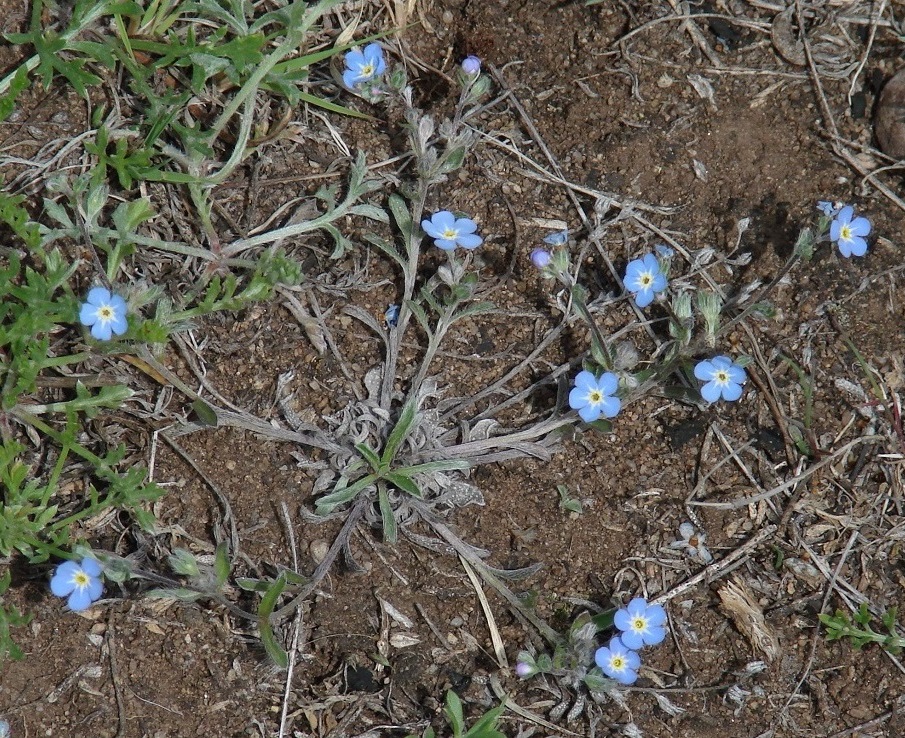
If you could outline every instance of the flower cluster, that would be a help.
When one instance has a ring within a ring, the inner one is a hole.
[[[457,218],[451,211],[444,210],[436,212],[431,218],[422,221],[422,227],[429,237],[435,239],[435,245],[442,250],[451,251],[460,246],[468,250],[473,250],[483,242],[482,238],[476,234],[477,226],[475,222],[468,218]]]
[[[607,646],[596,649],[595,662],[604,674],[622,684],[628,685],[636,682],[641,661],[638,652],[643,646],[660,644],[665,638],[666,613],[661,605],[648,605],[645,598],[633,598],[626,608],[619,609],[615,614],[613,623],[620,633],[612,638]]]

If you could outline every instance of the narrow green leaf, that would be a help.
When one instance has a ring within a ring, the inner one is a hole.
[[[384,478],[399,489],[419,499],[423,498],[419,488],[411,478],[402,474],[394,472],[384,473]]]
[[[362,236],[366,241],[380,250],[384,254],[392,259],[401,266],[404,272],[407,266],[406,261],[393,245],[388,243],[377,235],[372,233],[367,233]]]
[[[337,506],[351,500],[363,489],[376,481],[378,477],[374,474],[370,474],[345,487],[339,488],[319,499],[316,504],[317,509],[326,508],[328,512]]]
[[[284,669],[288,667],[288,656],[286,652],[277,642],[271,626],[270,619],[277,601],[286,585],[286,580],[281,573],[275,580],[264,596],[258,609],[258,620],[259,634],[265,650],[277,666]]]
[[[389,195],[388,204],[391,211],[405,242],[408,243],[411,238],[412,232],[412,220],[410,212],[404,199],[396,193]]]
[[[231,566],[228,554],[226,543],[222,543],[217,546],[215,553],[214,568],[218,587],[222,587],[226,582],[231,572]]]
[[[410,431],[416,418],[417,410],[416,400],[412,399],[404,406],[401,414],[388,439],[380,459],[382,467],[388,467],[394,459],[399,447]]]
[[[497,738],[497,736],[501,736],[505,738],[500,732],[495,730],[496,722],[505,710],[506,706],[505,701],[497,707],[484,714],[472,727],[466,734],[466,738]]]
[[[214,428],[218,426],[218,418],[216,412],[205,402],[199,398],[194,401],[191,406],[195,413],[199,422],[205,426]]]
[[[375,451],[363,443],[359,443],[354,446],[374,471],[378,471],[380,467],[380,459]]]
[[[458,695],[452,690],[448,690],[446,694],[446,701],[445,712],[449,723],[453,731],[454,738],[460,738],[463,734],[465,728],[462,704]]]
[[[384,485],[378,486],[378,499],[382,520],[384,541],[389,544],[395,544],[397,541],[397,526],[394,514]]]

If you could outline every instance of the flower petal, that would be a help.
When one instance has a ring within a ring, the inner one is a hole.
[[[347,67],[358,75],[360,73],[361,67],[365,66],[366,62],[364,54],[359,49],[352,49],[344,56],[344,62]]]
[[[701,395],[707,402],[712,403],[717,401],[720,397],[721,389],[714,380],[705,384],[701,389]]]
[[[462,234],[460,233],[456,240],[459,245],[470,250],[478,247],[484,241],[481,237],[475,234],[467,234],[469,233]]]
[[[80,307],[79,318],[80,323],[86,326],[94,325],[98,321],[97,312],[97,306],[91,304],[86,302]]]
[[[666,613],[664,608],[659,605],[652,605],[647,608],[646,612],[650,625],[656,627],[661,627],[666,621]]]
[[[456,242],[452,240],[439,238],[435,242],[435,246],[445,251],[450,251],[454,250],[456,246]]]
[[[81,569],[91,577],[99,577],[102,572],[102,568],[99,562],[95,559],[88,557],[81,562]]]
[[[82,589],[76,588],[70,595],[67,602],[70,609],[74,611],[80,611],[85,609],[91,605],[92,600],[87,589]]]
[[[744,383],[747,379],[745,369],[733,363],[727,370],[730,381],[740,384]]]
[[[89,583],[86,589],[90,599],[92,602],[100,599],[103,592],[103,581],[99,578],[91,578]]]
[[[631,617],[627,609],[621,608],[615,613],[613,622],[615,627],[621,631],[628,631],[631,627]]]
[[[627,630],[620,634],[620,638],[628,649],[641,649],[644,645],[644,640],[642,636],[636,632],[629,630]]]
[[[435,213],[430,220],[433,226],[441,231],[455,228],[455,216],[449,211],[443,210]]]
[[[112,329],[109,322],[99,321],[92,325],[90,333],[95,339],[105,341],[110,340],[112,336]]]
[[[579,415],[586,423],[591,423],[599,419],[601,412],[601,404],[593,405],[589,404],[579,409]]]
[[[89,291],[86,301],[90,304],[97,306],[108,303],[111,298],[111,294],[109,290],[104,287],[94,287]]]
[[[609,396],[611,397],[605,397],[603,401],[599,405],[603,415],[608,418],[611,418],[617,416],[621,408],[621,400],[618,398]]]
[[[583,370],[574,378],[575,389],[581,389],[585,394],[590,391],[598,388],[598,383],[594,374],[587,370]]]
[[[636,292],[634,299],[638,307],[641,308],[647,307],[654,300],[654,292],[647,287]]]
[[[598,388],[602,390],[605,395],[614,395],[618,389],[618,379],[616,375],[611,372],[605,372],[600,378],[597,383]]]
[[[871,228],[870,222],[867,218],[859,217],[850,223],[850,228],[853,235],[862,237],[869,235]]]
[[[852,256],[864,256],[867,250],[867,243],[862,237],[856,237],[851,240],[850,251]]]
[[[128,329],[128,325],[126,317],[116,313],[113,318],[109,323],[112,332],[117,335],[123,335]]]
[[[732,382],[731,382],[722,389],[722,395],[725,400],[731,402],[738,400],[741,396],[743,392],[742,385]]]
[[[696,378],[703,381],[707,381],[711,380],[715,372],[715,368],[711,362],[707,360],[703,360],[696,365],[694,369],[694,374]]]
[[[461,234],[469,234],[474,233],[477,229],[477,224],[472,219],[466,218],[460,218],[455,221],[454,228]]]

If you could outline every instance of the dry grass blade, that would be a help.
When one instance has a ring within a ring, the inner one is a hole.
[[[761,652],[768,661],[774,661],[779,654],[779,643],[775,634],[766,622],[762,609],[748,587],[739,578],[733,578],[717,589],[721,602],[721,608],[732,620],[738,629],[751,643],[754,648]]]

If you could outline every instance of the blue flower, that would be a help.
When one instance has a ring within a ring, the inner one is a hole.
[[[544,269],[551,263],[552,259],[551,253],[541,248],[535,248],[530,255],[530,259],[537,269]]]
[[[601,414],[608,418],[616,417],[621,408],[621,400],[613,396],[618,388],[618,380],[615,374],[608,372],[604,373],[598,380],[590,371],[582,371],[575,377],[575,386],[569,393],[569,404],[572,409],[578,410],[580,417],[586,422],[591,423],[600,418]]]
[[[400,310],[400,306],[397,304],[389,304],[384,314],[384,321],[387,328],[395,328],[398,326],[398,322]]]
[[[469,76],[474,76],[478,75],[481,69],[481,62],[480,58],[474,55],[469,55],[462,61],[461,66],[463,72]]]
[[[826,201],[818,201],[817,207],[826,217],[832,217],[836,215],[841,208],[843,204]]]
[[[626,289],[635,294],[634,298],[637,305],[642,308],[648,306],[653,300],[656,292],[664,291],[668,283],[666,277],[662,272],[656,257],[652,254],[647,254],[642,258],[631,261],[627,266],[624,282]]]
[[[127,306],[123,298],[102,287],[95,287],[89,291],[86,302],[81,305],[79,320],[83,325],[91,327],[91,335],[98,340],[110,340],[113,334],[118,335],[125,333],[128,327],[126,318]]]
[[[348,52],[343,59],[347,69],[342,76],[343,82],[349,89],[370,81],[383,74],[386,67],[382,47],[377,43],[370,43],[361,51],[354,49]]]
[[[625,685],[629,685],[635,682],[638,677],[637,671],[640,666],[640,656],[633,650],[627,648],[619,636],[611,638],[608,646],[599,648],[595,653],[595,663],[607,676]]]
[[[435,245],[444,250],[453,250],[457,245],[470,250],[475,248],[481,244],[483,239],[475,233],[477,226],[475,222],[468,218],[457,218],[449,211],[443,210],[434,214],[430,220],[423,220],[421,224],[426,234],[435,240]]]
[[[553,246],[560,246],[564,244],[568,241],[568,229],[564,229],[550,234],[543,238],[544,243]]]
[[[633,598],[626,608],[619,609],[614,616],[614,625],[622,632],[620,636],[622,642],[630,649],[639,649],[645,645],[655,645],[660,643],[664,640],[666,632],[664,626],[666,615],[664,608],[659,605],[648,605],[645,598]]]
[[[836,215],[830,226],[830,240],[836,242],[840,252],[846,258],[853,256],[863,256],[867,249],[867,243],[864,238],[871,232],[871,224],[867,218],[859,217],[852,220],[854,211],[852,206],[844,206]]]
[[[727,401],[736,401],[742,396],[742,385],[746,380],[746,372],[742,367],[736,364],[728,356],[717,356],[710,360],[704,360],[695,365],[694,374],[696,378],[707,383],[701,389],[701,394],[706,401],[710,403],[716,402],[721,397]]]
[[[102,571],[100,564],[92,558],[86,558],[80,563],[73,561],[67,561],[58,566],[50,582],[50,587],[53,594],[59,597],[68,597],[67,603],[71,610],[76,611],[84,610],[101,597],[103,586],[101,577]]]

